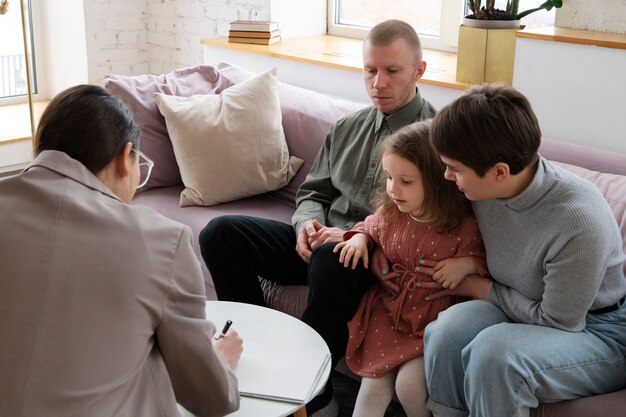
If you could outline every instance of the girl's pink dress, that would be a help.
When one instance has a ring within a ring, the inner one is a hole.
[[[437,317],[438,313],[452,305],[459,298],[450,296],[428,301],[423,298],[440,290],[416,287],[416,282],[431,281],[431,277],[416,270],[421,259],[440,260],[452,257],[473,257],[478,273],[486,277],[485,251],[474,216],[468,216],[457,234],[437,234],[428,224],[419,222],[404,213],[393,221],[387,220],[377,212],[369,216],[344,235],[346,240],[356,232],[365,233],[379,245],[399,276],[376,284],[365,294],[352,320],[348,323],[349,339],[346,354],[346,362],[352,371],[363,377],[379,377],[406,361],[423,355],[423,331],[426,325]]]

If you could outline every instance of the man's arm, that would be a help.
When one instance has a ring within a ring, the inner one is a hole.
[[[340,192],[335,187],[332,182],[330,165],[331,151],[331,146],[335,131],[335,126],[332,126],[306,178],[300,187],[296,195],[296,210],[292,218],[292,224],[297,234],[298,234],[304,223],[316,219],[321,225],[327,225],[327,216],[331,205]]]
[[[297,235],[297,242],[296,251],[305,262],[309,261],[312,251],[322,244],[331,241],[341,241],[343,232],[340,228],[327,226],[327,217],[332,203],[340,195],[340,191],[335,187],[332,181],[330,164],[331,154],[331,146],[335,133],[335,125],[330,130],[305,180],[300,187],[296,196],[297,207],[292,219],[292,224]]]

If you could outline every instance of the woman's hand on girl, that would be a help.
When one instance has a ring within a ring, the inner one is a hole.
[[[426,297],[427,302],[428,301],[446,296],[455,295],[470,297],[477,299],[487,300],[488,296],[492,284],[490,279],[476,274],[472,274],[467,276],[457,285],[455,289],[445,289],[440,283],[432,281],[430,282],[420,282],[419,287],[423,288],[438,289],[442,289],[439,291]]]

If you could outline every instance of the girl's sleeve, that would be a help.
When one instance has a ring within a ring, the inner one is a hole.
[[[369,238],[371,242],[378,244],[380,234],[382,218],[377,212],[373,214],[366,217],[365,220],[359,222],[353,226],[353,228],[345,232],[343,236],[344,241],[349,240],[353,236],[358,233],[364,234]]]

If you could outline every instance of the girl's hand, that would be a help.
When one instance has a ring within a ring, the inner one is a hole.
[[[363,259],[363,266],[367,269],[369,265],[369,260],[368,247],[369,239],[364,233],[357,233],[348,240],[338,243],[333,250],[334,253],[340,252],[339,262],[343,264],[346,268],[351,266],[352,269],[355,269],[360,259]]]
[[[449,258],[441,261],[436,264],[433,269],[432,279],[444,288],[455,289],[464,278],[468,275],[477,273],[474,262],[471,257],[462,257],[460,258]]]

